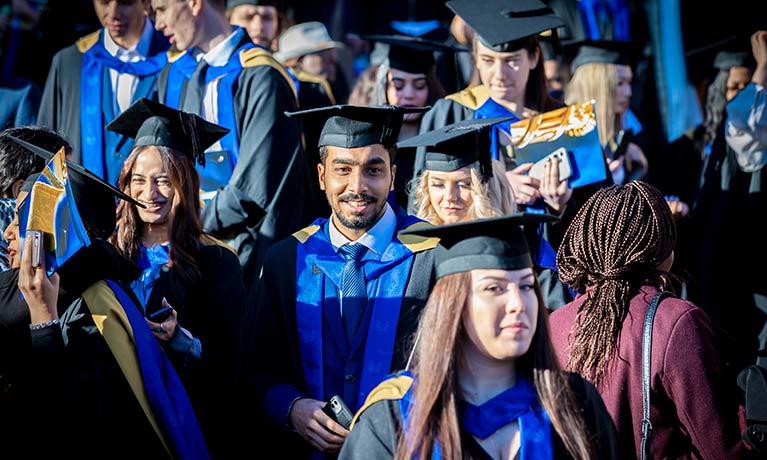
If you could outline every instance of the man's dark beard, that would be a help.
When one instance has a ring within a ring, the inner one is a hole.
[[[372,227],[378,220],[381,214],[380,212],[375,213],[374,215],[367,217],[363,215],[352,215],[349,219],[340,212],[334,210],[334,213],[341,224],[348,228],[358,230],[366,230]],[[375,204],[378,200],[370,196],[363,194],[357,195],[344,195],[338,198],[339,203],[347,201],[365,201],[371,204]]]

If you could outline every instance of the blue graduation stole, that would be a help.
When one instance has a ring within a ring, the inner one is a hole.
[[[136,351],[147,398],[158,423],[170,446],[169,447],[175,459],[206,459],[210,458],[193,409],[181,381],[167,356],[163,351],[147,326],[146,322],[140,311],[133,307],[133,303],[120,286],[110,280],[105,280],[122,306],[130,323],[136,347]]]
[[[139,246],[140,253],[137,263],[138,267],[143,270],[140,277],[130,283],[131,288],[135,294],[146,313],[147,304],[155,283],[159,276],[163,267],[167,265],[169,261],[169,255],[170,243],[165,244],[159,244],[149,248],[144,247],[142,243]]]
[[[500,117],[514,117],[513,119],[497,125],[490,131],[491,141],[491,157],[496,160],[503,160],[499,156],[499,147],[498,134],[497,130],[503,130],[510,135],[510,125],[519,120],[518,116],[496,102],[492,98],[488,98],[483,104],[474,111],[474,119],[482,119]]]
[[[184,82],[190,79],[197,65],[197,61],[188,50],[186,51],[170,65],[168,70],[167,85],[165,100],[161,102],[168,106],[176,109],[180,109],[181,92]]]
[[[348,351],[350,356],[365,341],[362,371],[355,400],[347,402],[354,412],[362,406],[368,393],[389,375],[403,295],[409,278],[414,253],[395,237],[384,252],[380,260],[368,260],[364,262],[367,283],[377,280],[377,287],[368,304],[372,311],[366,337],[362,325],[353,344],[347,345],[339,315],[337,325],[330,323],[330,328],[339,328],[331,334],[339,340],[339,349]],[[308,395],[319,400],[324,400],[323,344],[323,303],[337,298],[345,260],[336,252],[322,228],[329,225],[329,219],[322,218],[314,221],[311,227],[315,231],[307,240],[297,245],[296,264],[296,314],[300,353]],[[414,217],[398,213],[395,233],[421,220]]]
[[[549,460],[553,458],[553,452],[551,434],[551,425],[548,415],[538,399],[537,393],[532,383],[522,376],[518,375],[517,384],[479,406],[460,400],[458,404],[458,415],[461,428],[480,439],[485,439],[506,425],[516,420],[519,426],[521,443],[520,460]],[[410,410],[415,403],[412,398],[413,389],[418,382],[414,380],[404,397],[398,401],[403,420],[403,429],[407,430]],[[437,439],[432,457],[433,460],[442,459]],[[411,372],[401,373],[412,377]]]
[[[155,76],[167,63],[167,53],[159,53],[143,61],[132,63],[123,62],[109,54],[103,44],[103,28],[99,33],[98,40],[83,55],[80,84],[80,117],[81,127],[82,165],[107,181],[113,184],[112,175],[116,181],[122,161],[116,166],[117,161],[114,157],[114,151],[123,136],[105,131],[104,126],[114,118],[113,101],[105,98],[112,93],[108,69],[113,69],[120,73],[128,73],[139,77],[139,82],[132,101],[149,96],[156,80]],[[104,84],[109,87],[108,93],[104,93]],[[133,143],[125,141],[129,149]],[[105,107],[109,107],[108,111],[104,112]]]
[[[243,68],[240,54],[244,51],[258,46],[248,41],[234,51],[225,65],[221,66],[209,66],[205,75],[205,85],[219,78],[217,102],[218,116],[217,124],[231,130],[220,141],[223,150],[228,153],[228,164],[214,166],[210,161],[203,167],[197,164],[197,169],[202,178],[201,188],[205,191],[215,190],[227,183],[237,162],[239,151],[239,143],[233,97],[233,86]],[[190,79],[197,65],[197,60],[187,51],[172,64],[169,70],[165,104],[176,109],[180,108],[181,98],[181,89],[185,81]],[[202,106],[197,113],[201,113]]]

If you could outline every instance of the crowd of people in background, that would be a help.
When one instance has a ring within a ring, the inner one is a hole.
[[[290,459],[559,459],[634,458],[755,459],[767,455],[767,250],[760,218],[767,210],[764,188],[767,147],[767,12],[755,5],[729,9],[718,32],[692,25],[683,2],[615,0],[404,0],[385,3],[281,0],[0,0],[0,449],[10,457],[229,459],[273,453]],[[566,160],[522,161],[513,126],[584,103],[593,108],[597,179],[581,186],[584,164],[571,152]]]

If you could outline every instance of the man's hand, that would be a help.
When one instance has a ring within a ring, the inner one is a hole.
[[[294,403],[289,416],[292,424],[296,431],[314,447],[323,452],[338,452],[341,448],[345,439],[350,432],[344,428],[322,411],[325,402],[307,398],[301,398]]]

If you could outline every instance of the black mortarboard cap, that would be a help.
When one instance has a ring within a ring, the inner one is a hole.
[[[237,6],[244,5],[269,6],[273,6],[279,11],[284,11],[284,0],[226,0],[226,8],[229,10]]]
[[[143,208],[142,204],[103,180],[87,169],[67,160],[66,164],[69,172],[68,178],[77,208],[84,223],[100,238],[106,238],[113,233],[116,223],[116,203],[115,198],[121,199]],[[46,161],[53,157],[54,153],[17,138],[9,136],[15,141]]]
[[[755,61],[751,52],[743,51],[734,51],[724,50],[719,52],[715,55],[713,66],[720,71],[726,71],[733,67],[742,67],[755,68]]]
[[[437,279],[455,273],[479,269],[491,269],[514,270],[534,267],[533,260],[528,242],[521,225],[557,221],[558,217],[546,214],[518,213],[498,217],[479,219],[467,222],[437,226],[425,226],[400,232],[400,234],[410,234],[426,237],[437,237],[441,240],[434,250],[434,260]]]
[[[381,144],[387,148],[395,145],[400,131],[404,115],[408,113],[420,113],[428,111],[430,107],[403,107],[390,105],[369,107],[349,105],[337,105],[294,112],[285,112],[286,116],[293,117],[325,119],[317,146],[332,146],[344,148],[354,148],[377,144]]]
[[[495,118],[464,120],[410,138],[397,144],[399,148],[424,146],[426,150],[424,157],[426,170],[450,172],[478,162],[481,176],[485,180],[492,176],[492,160],[490,154],[490,137],[487,132],[496,124],[511,120],[514,117],[499,117]]]
[[[459,16],[472,28],[483,45],[500,52],[508,52],[520,49],[522,45],[515,42],[564,25],[564,21],[558,16],[543,2],[535,0],[453,0],[447,2],[446,6]]]
[[[564,45],[564,49],[575,55],[570,65],[571,72],[575,72],[577,68],[583,65],[593,63],[601,63],[633,66],[640,56],[644,45],[642,41],[621,41],[599,40],[584,40],[576,42],[572,42]]]
[[[435,64],[434,52],[454,52],[469,51],[465,47],[447,44],[419,37],[400,35],[361,35],[359,38],[383,44],[389,45],[388,55],[389,65],[392,68],[411,73],[425,73],[431,69]]]
[[[130,106],[105,127],[109,130],[135,139],[133,146],[163,146],[168,147],[190,156],[204,167],[205,164],[205,150],[228,133],[229,129],[220,126],[209,122],[195,114],[183,112],[146,98],[141,98]]]

